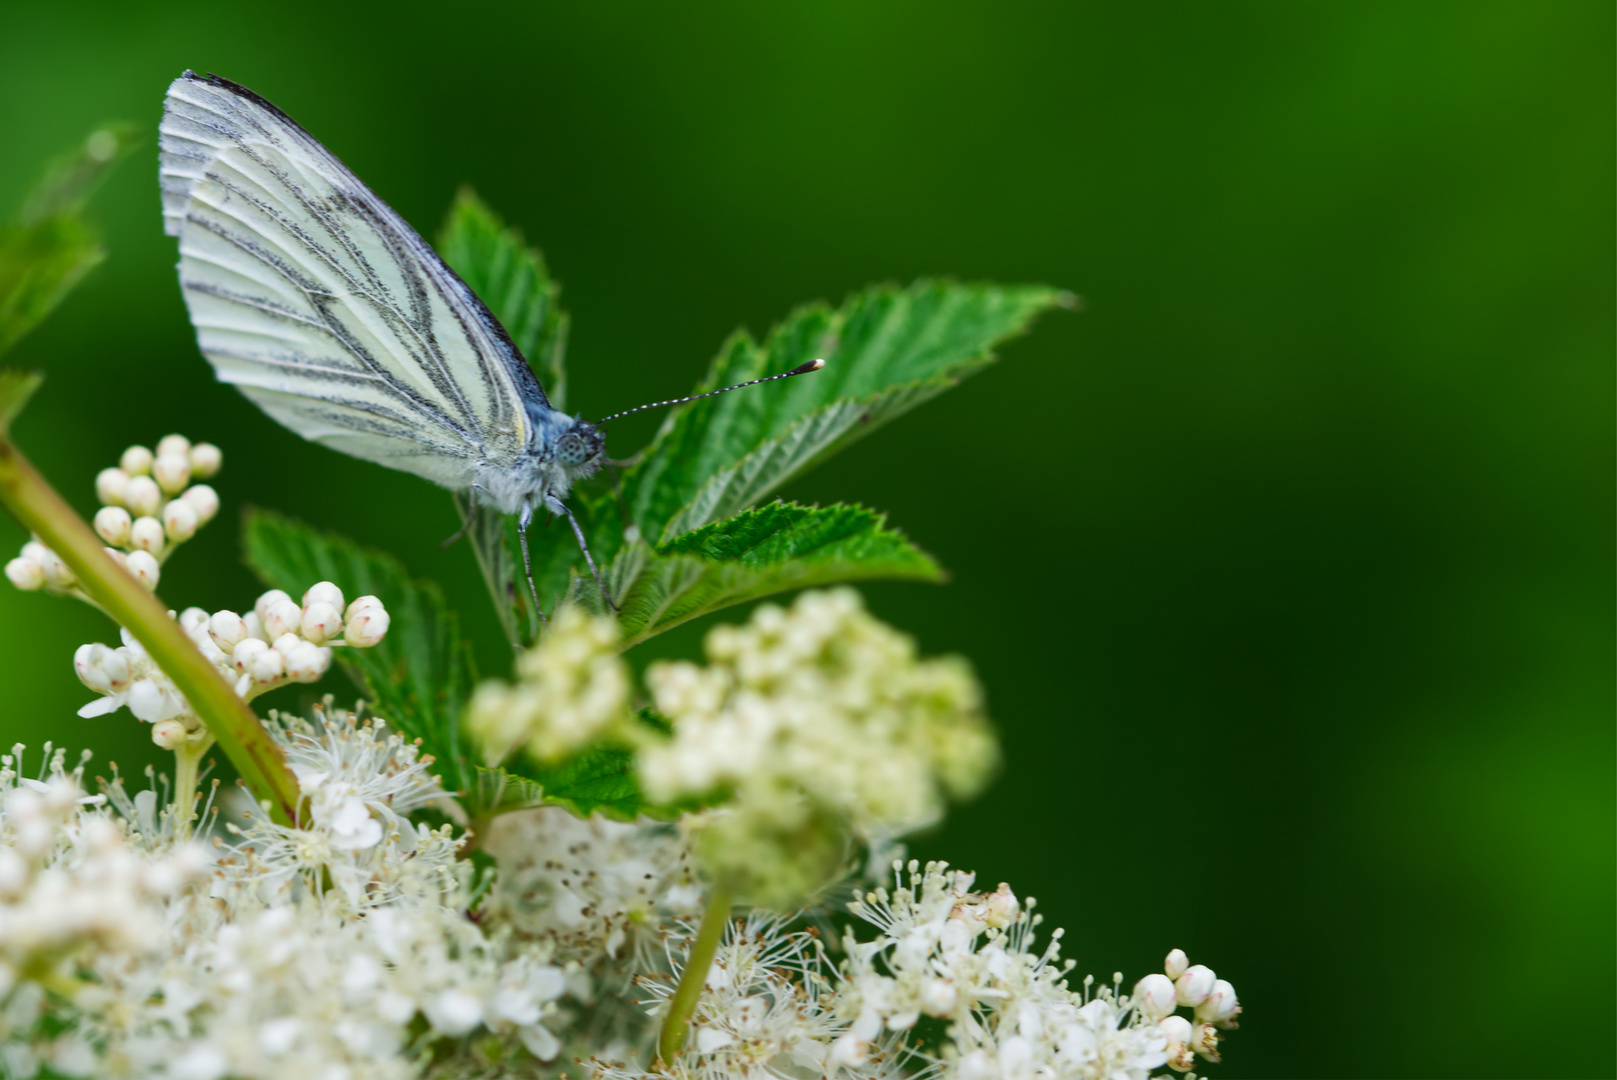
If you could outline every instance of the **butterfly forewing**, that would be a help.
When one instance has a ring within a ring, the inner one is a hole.
[[[161,132],[164,227],[180,240],[182,286],[201,348],[222,380],[236,385],[275,419],[307,439],[457,488],[470,484],[477,464],[509,468],[523,451],[530,427],[523,400],[546,401],[527,365],[491,314],[420,237],[324,148],[274,107],[234,84],[188,73],[170,87]]]

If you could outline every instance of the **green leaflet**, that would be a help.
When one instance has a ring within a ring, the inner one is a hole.
[[[520,231],[508,226],[467,187],[461,187],[436,243],[442,257],[491,310],[534,370],[553,408],[565,410],[565,349],[569,318],[559,306],[559,286],[550,276],[539,250],[526,246]]]
[[[626,648],[700,615],[783,591],[849,581],[883,578],[937,581],[944,575],[935,561],[894,530],[886,529],[883,515],[862,507],[839,504],[823,508],[776,502],[691,532],[655,552],[643,543],[630,543],[603,573],[619,608],[617,615]],[[570,598],[597,613],[605,609],[594,581],[574,573],[570,585]]]
[[[633,751],[618,747],[594,747],[554,766],[541,766],[520,755],[500,769],[478,767],[472,813],[482,815],[495,814],[545,805],[561,805],[583,818],[597,811],[615,820],[632,821],[644,810],[642,797],[633,773],[634,761]]]
[[[85,203],[107,173],[136,143],[131,127],[112,124],[91,134],[79,152],[52,163],[15,218],[0,228],[0,354],[6,351],[53,310],[89,271],[106,257],[97,230],[84,218]]]
[[[665,544],[684,532],[746,508],[832,453],[988,365],[994,345],[1025,331],[1038,313],[1074,302],[1069,294],[1041,286],[1010,287],[922,280],[906,289],[883,285],[857,294],[836,311],[816,304],[797,310],[759,346],[743,333],[731,337],[698,392],[781,372],[818,357],[828,361],[825,370],[782,383],[681,406],[670,416],[642,461],[624,475],[623,498],[642,534]]]
[[[434,769],[449,790],[469,791],[475,779],[471,761],[474,751],[463,743],[459,717],[475,678],[469,652],[460,635],[458,620],[434,583],[412,580],[396,558],[364,549],[344,537],[318,531],[274,513],[254,510],[246,515],[243,543],[248,564],[266,584],[284,590],[296,598],[319,580],[333,581],[349,600],[368,594],[380,597],[391,618],[389,633],[372,649],[335,648],[335,657],[365,693],[373,711],[408,737],[423,739],[424,749],[438,759]]]
[[[0,437],[8,432],[10,424],[23,409],[42,383],[44,376],[40,373],[11,368],[0,368]]]

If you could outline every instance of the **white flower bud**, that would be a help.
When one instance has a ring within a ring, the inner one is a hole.
[[[344,617],[345,623],[352,620],[363,611],[380,608],[384,606],[378,597],[371,595],[365,595],[357,598],[348,605]]]
[[[344,624],[339,609],[324,601],[317,601],[306,606],[303,610],[301,622],[301,629],[303,637],[317,645],[343,632]]]
[[[104,506],[94,514],[93,527],[106,544],[115,547],[125,546],[129,541],[132,522],[130,514],[120,506]]]
[[[122,569],[127,570],[128,566],[127,561],[127,553],[116,548],[110,547],[104,547],[103,550],[114,563]]]
[[[99,693],[106,694],[111,693],[110,684],[100,666],[98,652],[110,651],[106,646],[99,644],[84,644],[75,651],[74,658],[75,673],[86,687]]]
[[[184,499],[175,499],[163,508],[162,521],[165,533],[170,540],[177,543],[187,540],[194,536],[199,525],[198,516],[192,506]]]
[[[271,644],[271,648],[281,653],[284,658],[297,643],[303,640],[296,632],[287,632],[277,637]]]
[[[163,502],[162,492],[157,482],[148,476],[138,475],[131,477],[124,491],[124,503],[134,515],[141,516],[150,516],[156,514]]]
[[[301,626],[302,612],[289,598],[277,601],[260,613],[266,637],[272,641],[287,633],[296,633]]]
[[[290,601],[290,596],[282,590],[274,589],[264,593],[255,601],[254,612],[262,624],[268,608],[277,603],[283,601]]]
[[[129,688],[133,676],[128,659],[121,651],[102,646],[105,651],[97,654],[95,662],[111,693],[121,693]]]
[[[1175,982],[1178,1003],[1194,1007],[1202,1004],[1210,994],[1216,982],[1216,975],[1211,969],[1203,965],[1194,965],[1185,970]]]
[[[128,473],[116,466],[100,470],[96,478],[95,484],[98,501],[106,505],[120,505],[124,500],[126,487],[130,478]]]
[[[147,722],[155,722],[169,718],[172,711],[172,705],[167,694],[161,689],[153,679],[145,678],[135,681],[129,688],[127,702],[128,708],[137,718]]]
[[[232,665],[239,671],[247,672],[249,664],[261,654],[270,650],[270,646],[260,638],[254,637],[248,637],[238,642],[230,652]]]
[[[31,559],[20,556],[10,560],[5,567],[6,576],[16,588],[27,591],[39,590],[45,583],[45,574],[43,566]]]
[[[382,640],[390,627],[390,616],[385,609],[379,607],[363,610],[348,622],[345,629],[344,640],[348,645],[363,648],[374,646]]]
[[[121,456],[119,464],[120,468],[131,477],[139,476],[148,473],[152,466],[154,459],[153,451],[138,445],[132,445],[125,450]]]
[[[165,534],[163,525],[156,517],[142,516],[134,520],[131,526],[128,544],[137,550],[150,552],[154,555],[160,555],[165,547]]]
[[[188,456],[192,448],[190,440],[183,435],[171,434],[164,437],[155,445],[155,456],[159,459],[166,456]]]
[[[188,733],[184,725],[174,719],[165,719],[154,724],[152,732],[152,741],[159,747],[166,750],[174,750],[186,741]]]
[[[1168,979],[1173,980],[1179,978],[1189,966],[1188,957],[1184,951],[1176,948],[1169,953],[1165,960],[1164,970]]]
[[[261,621],[256,611],[249,611],[242,616],[243,621],[247,628],[248,636],[262,640],[266,639],[263,631]]]
[[[935,1017],[945,1017],[952,1014],[958,1001],[958,991],[952,982],[937,978],[928,978],[922,984],[919,1003],[926,1014]]]
[[[155,592],[160,579],[160,567],[155,557],[147,551],[137,550],[128,555],[125,562],[126,569],[149,591]]]
[[[194,638],[200,633],[205,633],[210,615],[205,609],[193,606],[187,608],[180,613],[178,620],[179,624],[188,634]]]
[[[293,680],[302,683],[313,683],[322,678],[329,668],[331,660],[331,650],[300,639],[284,654],[284,665],[287,676]]]
[[[284,672],[284,661],[281,653],[272,648],[265,647],[262,651],[254,651],[244,668],[245,672],[258,684],[268,684],[279,680]],[[238,646],[237,653],[249,642],[244,642],[242,646]]]
[[[57,589],[68,589],[77,584],[76,576],[54,552],[40,545],[39,552],[43,555],[37,554],[31,556],[42,566],[47,586]]]
[[[1198,1020],[1218,1025],[1224,1024],[1230,1021],[1241,1011],[1237,1000],[1237,996],[1232,984],[1224,979],[1215,980],[1212,991],[1204,1001],[1196,1007],[1195,1014]]]
[[[1155,1018],[1173,1013],[1177,1005],[1176,989],[1172,981],[1164,974],[1150,974],[1139,980],[1134,989],[1134,1000],[1139,1008],[1148,1016]]]
[[[1192,1026],[1188,1020],[1181,1016],[1170,1016],[1163,1019],[1158,1025],[1163,1034],[1171,1045],[1183,1045],[1189,1043],[1193,1033]]]
[[[222,465],[222,452],[218,447],[210,443],[199,443],[191,448],[189,456],[192,477],[199,479],[207,479],[216,474]]]
[[[156,458],[153,465],[153,477],[165,493],[172,496],[184,490],[190,479],[190,466],[188,457],[176,455],[164,455]]]
[[[208,623],[208,631],[211,638],[219,648],[228,654],[243,640],[249,636],[247,624],[235,613],[227,610],[220,610],[211,616]]]
[[[334,584],[328,581],[322,581],[309,588],[305,593],[302,600],[302,606],[306,608],[314,603],[321,602],[327,603],[337,611],[343,611],[345,602],[341,590]]]
[[[180,498],[191,506],[196,513],[199,526],[207,524],[217,514],[219,507],[219,498],[214,489],[207,484],[194,484],[183,492]]]

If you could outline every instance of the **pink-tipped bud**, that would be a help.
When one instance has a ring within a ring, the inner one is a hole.
[[[184,490],[190,479],[190,465],[188,456],[178,455],[160,455],[155,459],[152,469],[153,477],[164,492],[169,495],[175,495]]]
[[[160,567],[155,557],[147,551],[137,550],[129,554],[125,561],[125,568],[149,591],[155,592],[160,580]]]
[[[1213,989],[1216,981],[1216,975],[1211,969],[1203,965],[1193,965],[1184,971],[1175,982],[1177,997],[1179,1004],[1193,1007],[1201,1005],[1207,998]]]
[[[124,501],[126,488],[130,478],[129,474],[120,468],[112,467],[100,471],[94,481],[98,500],[105,505],[121,505]]]
[[[286,652],[284,659],[285,670],[288,677],[300,683],[314,683],[324,676],[330,665],[331,650],[300,639],[293,647]]]
[[[264,685],[278,681],[284,675],[284,660],[282,654],[275,649],[267,647],[261,651],[255,651],[246,664],[244,670],[257,684]]]
[[[169,540],[177,543],[193,538],[199,525],[198,515],[190,504],[182,499],[175,499],[163,508],[162,517],[163,528]]]
[[[65,590],[77,585],[77,578],[58,555],[41,545],[38,554],[30,554],[43,568],[46,584],[53,589]]]
[[[155,456],[159,459],[166,456],[188,456],[191,450],[191,442],[187,437],[177,434],[170,434],[159,440],[155,447]]]
[[[382,600],[373,595],[364,595],[357,598],[348,605],[344,617],[345,623],[352,620],[361,613],[368,610],[383,608]]]
[[[159,556],[165,548],[166,540],[163,524],[156,518],[151,516],[142,516],[134,520],[131,526],[128,544],[136,550],[149,552]]]
[[[81,645],[74,653],[74,672],[86,687],[101,694],[109,694],[113,693],[111,681],[103,666],[102,657],[113,652],[104,645],[97,643]]]
[[[285,634],[298,632],[301,624],[302,612],[289,598],[276,601],[260,613],[266,638],[272,641]]]
[[[132,445],[125,450],[120,458],[119,467],[131,477],[147,474],[150,470],[155,459],[153,452],[145,447],[137,445]]]
[[[1196,1007],[1195,1013],[1198,1020],[1220,1026],[1228,1025],[1241,1011],[1234,988],[1228,981],[1220,979],[1215,981],[1212,991],[1204,1001]]]
[[[98,510],[93,519],[93,526],[96,532],[106,544],[115,547],[123,547],[129,543],[132,523],[131,515],[122,507],[108,505]]]
[[[1134,989],[1134,999],[1138,1007],[1148,1016],[1155,1018],[1172,1014],[1177,1006],[1177,994],[1173,982],[1164,974],[1150,974],[1139,980]]]
[[[343,638],[348,645],[361,648],[371,647],[380,642],[386,634],[390,625],[390,616],[385,609],[379,607],[365,609],[347,622]]]
[[[160,487],[153,478],[143,475],[132,476],[125,488],[124,503],[135,516],[154,516],[162,506],[163,496]]]
[[[1176,948],[1171,951],[1165,959],[1164,970],[1168,979],[1174,980],[1184,973],[1189,966],[1188,957],[1184,951]]]
[[[264,652],[269,651],[270,646],[258,637],[248,637],[238,642],[230,653],[232,665],[239,671],[248,673],[248,665]]]
[[[322,581],[310,587],[305,593],[302,600],[302,606],[306,608],[314,603],[321,602],[328,604],[339,612],[343,611],[345,602],[341,590],[334,584],[328,581]]]
[[[189,456],[192,476],[197,479],[207,479],[218,473],[222,465],[222,453],[219,447],[210,443],[199,443],[191,448]]]
[[[255,601],[254,612],[262,624],[267,610],[273,605],[282,601],[290,601],[290,596],[282,590],[274,589],[264,593]]]
[[[46,579],[43,566],[31,559],[21,556],[9,560],[5,568],[6,577],[16,588],[26,591],[34,591],[43,587]]]
[[[1168,1057],[1166,1064],[1172,1069],[1179,1072],[1186,1072],[1194,1066],[1194,1055],[1188,1044],[1193,1036],[1193,1030],[1188,1020],[1180,1016],[1169,1016],[1160,1021],[1159,1028],[1166,1040]]]
[[[166,750],[174,750],[183,744],[188,738],[188,733],[183,724],[176,720],[168,719],[157,722],[153,725],[152,740],[159,747]]]
[[[328,603],[317,601],[306,606],[303,610],[301,624],[301,632],[304,638],[318,645],[342,633],[344,629],[344,622],[339,610]]]
[[[183,492],[180,498],[191,506],[196,513],[199,526],[207,524],[217,513],[220,505],[218,496],[213,488],[205,484],[194,484]]]
[[[210,616],[208,623],[208,633],[216,645],[227,654],[231,654],[235,647],[249,636],[247,623],[233,611],[221,610]]]

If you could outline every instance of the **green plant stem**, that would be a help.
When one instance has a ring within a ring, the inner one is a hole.
[[[669,1011],[663,1022],[658,1041],[658,1055],[665,1065],[671,1065],[684,1045],[689,1019],[693,1013],[727,924],[732,904],[728,890],[715,885],[679,982],[669,1004]]]
[[[107,554],[100,540],[31,464],[9,438],[0,433],[0,502],[60,558],[78,578],[79,586],[117,622],[129,630],[187,699],[257,799],[268,802],[271,816],[282,824],[295,824],[299,790],[281,752],[253,712],[173,620],[162,603]]]
[[[176,750],[175,783],[174,805],[178,814],[177,829],[180,836],[189,836],[194,816],[200,764],[203,757],[215,741],[210,734],[194,742],[188,741]]]

